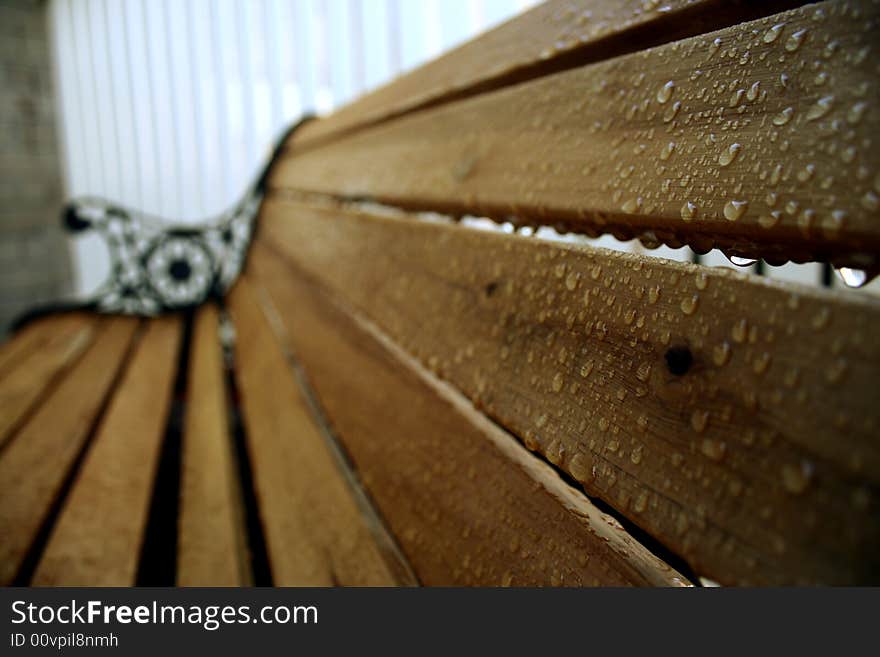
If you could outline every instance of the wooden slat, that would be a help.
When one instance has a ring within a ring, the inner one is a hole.
[[[375,328],[330,303],[326,290],[290,273],[271,253],[259,252],[252,265],[280,312],[322,405],[350,453],[367,486],[423,583],[431,585],[683,585],[682,578],[630,537],[617,522],[597,510],[579,491],[562,481],[555,472],[474,409],[462,395],[438,381]]]
[[[118,386],[51,535],[33,578],[33,585],[72,586],[129,586],[134,584],[160,449],[165,430],[177,364],[182,325],[179,316],[167,316],[150,320]]]
[[[393,585],[399,581],[384,559],[382,552],[306,406],[283,351],[247,280],[241,279],[230,294],[229,309],[236,328],[235,369],[243,408],[251,467],[267,545],[274,584],[280,586]]]
[[[728,0],[673,0],[660,3],[640,0],[550,0],[519,16],[398,78],[389,84],[345,106],[327,118],[302,127],[290,141],[295,148],[310,147],[349,131],[428,106],[447,102],[575,66],[610,58],[731,25],[800,4],[790,0],[774,0],[770,2],[732,2]]]
[[[4,445],[32,409],[40,404],[49,387],[65,369],[71,365],[84,350],[93,337],[94,318],[78,315],[62,315],[43,323],[41,328],[49,333],[41,339],[34,340],[28,353],[22,355],[10,370],[5,373],[0,381],[0,448]]]
[[[880,413],[877,402],[880,345],[873,337],[880,322],[880,303],[870,296],[789,286],[735,272],[404,218],[391,218],[270,201],[263,212],[257,261],[270,246],[291,262],[293,276],[301,269],[324,283],[529,445],[582,482],[589,494],[600,497],[690,561],[698,572],[722,583],[877,582],[880,529],[877,498],[880,481]]]
[[[0,345],[0,376],[5,377],[21,358],[27,355],[37,346],[45,342],[54,332],[54,325],[55,317],[46,317],[31,322],[16,332]]]
[[[137,320],[129,318],[115,318],[101,322],[95,340],[81,359],[0,454],[0,584],[9,585],[15,578],[36,536],[62,489],[66,477],[86,441],[119,370],[138,324]]]
[[[215,305],[204,305],[195,315],[191,350],[182,452],[181,503],[178,530],[177,584],[183,586],[239,586],[251,583],[245,540],[240,486],[236,474],[232,440],[228,419],[226,386],[218,330],[218,312]]]
[[[880,88],[875,83],[878,67],[870,49],[878,41],[879,3],[857,4],[834,0],[578,69],[400,118],[315,149],[291,153],[277,164],[270,182],[272,189],[366,198],[402,206],[557,225],[588,233],[609,232],[623,238],[639,236],[677,246],[685,242],[701,252],[713,247],[770,261],[827,259],[865,269],[879,252],[880,151],[872,145],[880,129]]]

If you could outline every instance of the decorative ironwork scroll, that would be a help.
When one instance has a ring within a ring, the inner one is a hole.
[[[306,117],[287,129],[279,139],[263,169],[238,203],[220,216],[197,225],[175,223],[96,198],[79,198],[68,203],[63,212],[64,225],[70,232],[97,231],[107,244],[111,258],[111,272],[107,281],[89,299],[57,304],[33,311],[15,323],[20,325],[34,316],[65,309],[87,308],[102,312],[149,316],[196,306],[212,298],[222,298],[235,282],[244,265],[261,204],[265,194],[267,176],[291,133],[312,117]]]

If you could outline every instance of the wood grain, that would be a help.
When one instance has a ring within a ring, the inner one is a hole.
[[[284,352],[248,281],[241,278],[229,296],[229,309],[236,331],[235,366],[246,428],[248,449],[274,584],[278,586],[382,585],[389,586],[398,583],[374,538],[305,403]]]
[[[724,0],[674,0],[661,3],[638,0],[553,0],[543,3],[341,108],[326,118],[303,126],[290,141],[295,148],[309,148],[345,133],[409,112],[514,84],[578,65],[582,65],[684,38],[772,13],[801,3],[792,1],[748,2]]]
[[[50,386],[83,352],[93,337],[94,319],[82,314],[57,316],[51,323],[45,322],[41,324],[42,331],[32,340],[27,353],[21,355],[0,381],[0,448],[8,441],[30,411],[40,404]]]
[[[178,527],[177,583],[181,586],[239,586],[251,583],[244,529],[240,484],[238,480],[228,417],[226,384],[219,338],[218,313],[215,304],[201,306],[195,316],[191,348],[182,450],[180,512]]]
[[[276,305],[324,409],[418,575],[427,585],[647,585],[676,586],[684,583],[680,576],[636,542],[612,519],[597,510],[581,493],[561,480],[558,474],[474,409],[461,394],[436,379],[373,326],[333,304],[327,291],[289,272],[271,253],[259,252],[251,265]]]
[[[872,337],[880,320],[880,304],[873,297],[790,286],[729,271],[417,220],[413,217],[393,218],[273,201],[266,204],[254,257],[258,263],[271,247],[292,265],[288,278],[307,273],[375,322],[393,339],[533,449],[583,483],[589,494],[603,499],[690,562],[698,573],[723,583],[867,583],[880,578],[880,490],[880,412],[876,404],[880,346]]]
[[[96,329],[96,338],[87,351],[0,454],[0,584],[9,585],[16,576],[36,536],[62,489],[65,478],[87,440],[121,367],[139,322],[134,318],[114,318],[100,321]]]
[[[38,319],[28,323],[12,335],[0,345],[0,376],[5,377],[12,367],[16,365],[20,359],[28,354],[37,346],[42,344],[55,333],[55,323],[58,319],[57,315]]]
[[[53,530],[33,578],[33,584],[39,586],[130,586],[134,584],[159,454],[166,427],[182,332],[181,319],[177,316],[165,316],[150,320],[120,382]]]
[[[880,87],[876,86],[877,64],[869,52],[878,39],[880,7],[876,1],[856,4],[833,0],[547,77],[417,113],[364,130],[315,149],[290,153],[275,166],[269,185],[277,192],[296,192],[362,198],[408,208],[490,216],[523,224],[541,223],[595,235],[605,233],[675,246],[688,244],[701,253],[715,247],[745,257],[762,257],[771,262],[825,260],[863,269],[874,267],[880,250],[880,150],[872,146],[880,129]]]

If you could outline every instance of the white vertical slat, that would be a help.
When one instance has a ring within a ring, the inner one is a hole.
[[[293,5],[291,30],[293,34],[295,66],[294,71],[297,77],[294,81],[299,91],[298,97],[304,112],[317,112],[318,72],[317,53],[314,28],[315,0],[303,0]]]
[[[123,57],[126,62],[128,89],[131,99],[131,117],[135,127],[134,142],[129,145],[129,153],[139,160],[141,199],[117,199],[126,205],[131,205],[148,212],[160,214],[164,179],[168,174],[159,166],[158,139],[159,130],[155,118],[154,99],[150,77],[150,69],[144,24],[143,3],[139,0],[127,0],[117,4],[120,8],[120,24],[117,28],[123,35],[125,42]],[[89,189],[89,193],[105,195],[101,189]]]
[[[72,24],[69,18],[67,3],[54,1],[50,9],[50,36],[53,48],[54,73],[58,98],[59,131],[62,145],[62,168],[66,193],[72,196],[84,193],[89,186],[88,169],[82,160],[85,153],[85,146],[82,114],[80,110],[79,88],[76,84],[75,60],[70,56],[72,49]]]
[[[438,7],[442,38],[442,49],[447,50],[453,48],[466,40],[473,30],[472,25],[477,21],[472,10],[473,3],[465,4],[441,1]]]
[[[175,137],[177,127],[174,122],[173,100],[169,82],[169,72],[172,64],[169,60],[167,30],[164,12],[165,6],[164,2],[148,2],[143,5],[145,22],[141,25],[145,28],[146,64],[155,124],[155,134],[161,195],[156,204],[162,216],[175,217],[181,204],[182,193]]]
[[[284,104],[284,72],[292,55],[289,51],[289,40],[281,34],[280,27],[285,23],[284,19],[286,14],[287,6],[282,9],[282,3],[278,0],[263,0],[262,6],[263,30],[266,42],[267,72],[266,79],[270,95],[270,133],[277,133],[280,126],[285,119]]]
[[[397,7],[400,27],[401,65],[403,70],[409,70],[421,64],[426,58],[426,40],[423,7],[422,3],[399,0]]]
[[[120,199],[130,199],[129,204],[139,208],[143,206],[144,198],[142,184],[141,163],[143,158],[138,146],[137,133],[139,129],[135,112],[136,101],[132,92],[133,88],[130,75],[128,45],[124,29],[111,29],[111,26],[124,26],[124,4],[108,0],[102,0],[103,24],[107,32],[107,50],[114,55],[108,58],[108,64],[111,70],[108,82],[114,101],[113,105],[116,155],[121,187]]]
[[[238,80],[239,95],[243,109],[241,129],[244,148],[244,156],[239,168],[239,175],[236,179],[236,183],[243,186],[243,181],[247,179],[256,159],[257,119],[257,108],[259,91],[255,84],[254,68],[256,56],[250,42],[260,43],[258,38],[252,39],[252,33],[257,26],[253,18],[254,2],[236,2],[236,16],[237,20],[235,25],[237,53],[239,65]]]
[[[88,181],[91,189],[89,193],[99,193],[107,189],[104,175],[101,146],[102,142],[98,129],[100,117],[94,104],[95,92],[94,81],[89,52],[89,34],[85,4],[75,4],[72,0],[68,0],[68,14],[72,27],[72,55],[75,72],[75,85],[80,92],[78,98],[80,105],[80,112],[83,119],[83,134],[86,145],[84,161],[88,169]]]
[[[359,96],[363,93],[366,86],[365,82],[366,76],[364,57],[365,53],[365,42],[363,28],[364,18],[361,4],[359,0],[347,0],[349,23],[348,37],[351,43],[350,56],[352,68],[352,98]]]
[[[309,28],[314,34],[313,44],[315,51],[316,87],[315,106],[319,113],[329,113],[335,106],[335,101],[333,85],[334,78],[339,79],[339,74],[334,76],[331,70],[332,63],[330,51],[332,46],[329,42],[328,29],[327,1],[316,2],[312,5],[311,22]]]
[[[165,0],[163,8],[166,35],[168,68],[166,84],[170,93],[171,121],[173,128],[174,152],[177,175],[178,200],[173,217],[181,221],[194,221],[200,219],[198,197],[200,168],[198,145],[196,141],[196,120],[192,109],[197,103],[189,64],[190,53],[186,6],[190,2],[184,3],[181,12],[174,11],[174,0]]]
[[[197,26],[201,17],[196,14],[196,7],[205,3],[188,2],[183,20],[185,27],[183,33],[186,45],[185,56],[188,61],[187,72],[188,76],[190,105],[183,105],[189,108],[187,118],[190,124],[189,133],[191,137],[192,151],[190,155],[193,163],[193,168],[189,194],[193,199],[194,215],[201,219],[208,213],[205,186],[207,174],[205,163],[205,124],[203,120],[204,112],[202,106],[205,92],[202,81],[203,77],[200,67],[200,40]]]
[[[349,101],[354,95],[354,81],[353,58],[351,32],[352,24],[349,3],[344,0],[340,0],[333,2],[323,2],[325,38],[324,52],[334,107],[337,107]]]
[[[390,64],[392,72],[395,77],[403,70],[403,50],[402,37],[401,16],[399,0],[388,0],[387,4],[388,24],[388,28],[390,37],[389,50],[389,54]]]
[[[395,72],[392,59],[392,41],[394,37],[390,32],[390,23],[389,4],[388,0],[360,0],[362,59],[364,66],[364,85],[366,89],[373,89],[393,77]]]
[[[228,50],[225,46],[227,34],[224,28],[223,12],[217,1],[209,3],[209,12],[211,28],[209,35],[210,48],[212,55],[211,75],[213,96],[213,106],[216,110],[216,118],[214,126],[217,131],[211,134],[216,137],[219,167],[215,192],[226,204],[233,174],[232,158],[233,152],[227,94],[227,80],[226,73],[230,68],[227,54]]]
[[[104,167],[103,173],[107,194],[115,199],[125,196],[120,148],[119,115],[116,96],[111,88],[112,74],[110,67],[109,32],[106,26],[102,0],[87,0],[85,14],[88,27],[88,36],[91,70],[94,84],[95,94],[92,99],[96,113],[99,117],[98,132],[100,140],[101,159]],[[106,118],[100,118],[102,113]]]

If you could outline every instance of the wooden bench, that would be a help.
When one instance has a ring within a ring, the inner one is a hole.
[[[73,312],[33,320],[0,350],[0,583],[41,585],[686,585],[877,584],[880,576],[880,302],[866,294],[792,285],[715,268],[470,227],[461,215],[678,246],[773,262],[816,260],[871,274],[880,253],[880,101],[877,83],[878,3],[868,2],[773,3],[565,1],[547,3],[292,135],[273,169],[245,271],[224,301],[152,319]]]

